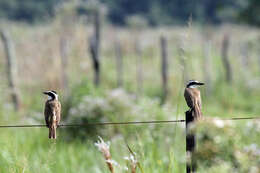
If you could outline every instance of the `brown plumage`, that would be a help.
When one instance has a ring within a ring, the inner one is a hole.
[[[192,115],[196,121],[202,118],[202,111],[201,113],[202,105],[201,98],[199,89],[195,88],[195,86],[199,85],[203,85],[203,83],[200,83],[196,81],[189,81],[185,90],[184,95],[187,104],[190,108],[190,111],[192,111]]]
[[[61,105],[59,101],[58,100],[58,95],[56,94],[57,93],[52,91],[48,91],[43,93],[49,96],[49,98],[45,104],[45,108],[44,112],[46,125],[49,129],[49,138],[52,139],[56,139],[57,135],[56,134],[56,128],[58,127],[61,117]]]

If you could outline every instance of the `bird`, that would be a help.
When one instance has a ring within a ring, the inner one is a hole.
[[[49,128],[49,138],[52,139],[56,139],[57,137],[56,133],[56,129],[59,125],[61,117],[61,104],[58,99],[58,95],[56,91],[50,90],[52,91],[46,91],[42,93],[48,96],[47,102],[46,100],[45,105],[44,112],[45,120],[47,128]]]
[[[199,120],[202,119],[202,114],[201,110],[202,108],[202,104],[201,100],[200,91],[197,87],[203,85],[204,85],[204,83],[196,81],[197,80],[189,80],[186,86],[184,94],[185,99],[187,104],[190,109],[191,112],[192,110],[192,115],[195,120]]]

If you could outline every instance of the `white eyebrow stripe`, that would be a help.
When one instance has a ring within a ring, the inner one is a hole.
[[[59,100],[58,99],[58,94],[57,94],[52,91],[47,91],[48,93],[52,93],[54,95],[55,99]]]
[[[58,101],[58,94],[55,93],[51,91],[52,94],[54,94],[56,100],[57,99]]]

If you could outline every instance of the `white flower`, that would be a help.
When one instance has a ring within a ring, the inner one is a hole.
[[[131,162],[132,164],[136,165],[138,162],[134,155],[132,154],[131,153],[129,157],[125,156],[124,159]],[[134,152],[134,154],[135,154],[135,153]]]
[[[103,153],[103,154],[106,159],[107,160],[111,158],[110,151],[109,152],[110,144],[109,142],[105,143],[103,139],[99,136],[98,135],[99,140],[100,141],[98,141],[94,144],[99,150],[99,151]]]
[[[257,144],[254,143],[248,146],[244,147],[244,150],[247,152],[249,152],[256,156],[259,156],[260,158],[260,149]]]
[[[213,121],[215,125],[219,128],[223,128],[225,125],[223,120],[218,119],[214,119],[214,121]]]
[[[115,160],[109,159],[107,160],[106,161],[106,162],[116,166],[120,166]]]
[[[214,139],[215,142],[217,143],[221,143],[221,137],[220,136],[216,136]]]
[[[260,171],[258,167],[254,166],[250,168],[250,172],[248,173],[259,173],[259,171]]]

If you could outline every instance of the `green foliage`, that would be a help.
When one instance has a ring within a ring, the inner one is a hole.
[[[164,24],[183,23],[187,21],[191,15],[195,21],[205,23],[218,23],[222,21],[225,17],[221,12],[226,9],[233,10],[236,15],[241,9],[241,2],[232,0],[220,0],[216,1],[210,0],[195,1],[187,0],[161,0],[139,1],[128,0],[122,1],[112,0],[108,2],[104,1],[107,5],[109,10],[109,17],[111,21],[117,24],[125,24],[127,17],[129,16],[138,14],[144,16],[148,22],[152,25]],[[232,20],[234,21],[236,16],[233,16]],[[226,14],[230,19],[231,15]]]
[[[61,0],[43,0],[45,1],[39,0],[1,0],[0,3],[0,17],[5,18],[7,18],[11,20],[26,21],[32,23],[32,22],[36,22],[39,20],[41,21],[50,17],[54,16],[55,5]]]
[[[74,124],[85,124],[93,122],[124,122],[131,121],[153,119],[151,120],[162,119],[168,115],[170,114],[167,109],[160,110],[160,104],[158,100],[150,100],[145,97],[141,99],[136,100],[135,96],[130,94],[126,92],[122,89],[117,89],[98,95],[95,90],[90,91],[89,87],[86,84],[85,89],[79,88],[75,92],[74,96],[68,100],[72,103],[67,111],[66,122]],[[69,129],[64,135],[68,135],[69,139],[77,138],[84,139],[88,139],[92,137],[96,138],[97,134],[102,135],[109,133],[110,137],[119,134],[123,134],[129,137],[135,129],[136,131],[136,127],[130,126],[126,126],[122,127],[118,126],[112,126],[104,131],[104,128],[100,128],[99,126],[90,126],[79,128],[73,128]]]
[[[248,137],[248,132],[254,129],[251,133],[257,133],[260,127],[258,122],[254,122],[249,125],[239,125],[234,122],[227,122],[217,119],[208,119],[208,121],[201,122],[195,126],[195,130],[197,137],[197,149],[195,152],[195,159],[199,167],[199,172],[216,172],[217,169],[219,173],[220,172],[250,172],[254,170],[260,170],[260,165],[259,167],[260,159],[260,146],[256,143],[253,142],[251,134]],[[251,144],[248,144],[244,141],[252,141],[252,142]]]
[[[54,58],[60,53],[57,42],[59,35],[52,25],[42,26],[13,26],[12,31],[17,42],[17,55],[21,56],[24,63],[19,63],[19,69],[24,70],[19,73],[23,111],[21,115],[12,111],[9,96],[9,91],[1,85],[0,112],[1,124],[40,124],[44,123],[43,108],[45,98],[41,94],[42,88],[57,88],[62,104],[62,123],[80,123],[114,121],[112,122],[129,121],[168,120],[183,119],[183,113],[187,108],[183,95],[182,63],[178,62],[177,47],[178,42],[183,42],[187,67],[190,77],[202,80],[204,76],[203,65],[203,58],[201,54],[202,36],[205,30],[200,30],[196,27],[184,28],[160,28],[156,30],[147,29],[133,33],[127,29],[117,30],[118,38],[122,39],[122,49],[124,57],[124,89],[116,89],[116,73],[111,32],[104,28],[102,54],[101,86],[96,89],[92,83],[91,58],[86,58],[86,46],[84,40],[89,32],[85,25],[77,24],[75,34],[70,45],[72,50],[68,66],[70,88],[67,96],[59,88],[59,70],[60,58]],[[157,124],[114,126],[90,126],[86,128],[57,128],[58,138],[56,142],[48,140],[48,128],[37,128],[1,129],[0,138],[0,172],[23,172],[27,173],[36,172],[42,173],[77,172],[92,172],[99,173],[108,172],[107,168],[102,156],[93,145],[99,135],[111,144],[111,150],[112,158],[119,162],[121,166],[125,164],[124,156],[130,156],[125,143],[132,148],[142,166],[144,172],[185,172],[185,129],[184,123],[170,124]],[[239,60],[237,43],[243,42],[243,38],[248,36],[242,33],[247,32],[250,37],[255,39],[258,30],[233,27],[232,45],[229,52],[234,74],[234,81],[233,85],[227,85],[223,79],[223,69],[218,51],[221,36],[227,29],[215,28],[212,43],[212,49],[210,53],[213,61],[211,65],[212,92],[208,95],[204,92],[209,85],[200,88],[202,92],[203,108],[203,116],[233,117],[256,116],[260,114],[259,99],[259,83],[248,85],[259,72],[257,61],[253,61],[253,67],[257,67],[253,76],[251,66],[245,69],[238,64]],[[199,170],[206,173],[231,172],[259,172],[259,123],[250,120],[246,120],[233,125],[207,122],[198,129],[198,150]],[[160,105],[159,99],[161,94],[159,46],[158,39],[161,32],[169,39],[169,100],[164,105]],[[140,38],[140,44],[143,54],[143,90],[142,95],[136,95],[136,57],[133,52],[132,38],[136,35]],[[252,49],[252,60],[258,60],[257,50]],[[39,120],[35,123],[28,114]],[[246,71],[250,73],[247,77],[241,75]],[[115,171],[120,172],[117,166]]]
[[[260,1],[258,0],[248,0],[248,6],[242,10],[241,11],[239,17],[242,21],[244,21],[249,24],[253,25],[260,26]]]
[[[220,0],[216,1],[212,0],[204,0],[198,1],[192,0],[144,0],[140,1],[128,0],[121,1],[117,0],[108,0],[86,1],[82,0],[77,2],[76,9],[79,15],[88,15],[99,8],[104,8],[104,4],[108,9],[108,18],[112,23],[120,25],[126,25],[133,16],[141,16],[138,18],[142,18],[142,23],[147,23],[151,25],[185,23],[192,15],[193,20],[200,23],[215,23],[213,24],[224,22],[235,22],[239,19],[250,24],[259,26],[260,21],[258,16],[259,12],[259,0],[248,0],[248,2],[237,0]],[[29,23],[38,22],[55,17],[55,8],[59,5],[69,3],[65,0],[20,0],[0,0],[0,17],[11,20],[31,22]]]

